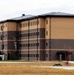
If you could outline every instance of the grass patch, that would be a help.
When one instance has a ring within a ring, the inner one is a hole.
[[[47,66],[48,65],[49,66],[53,64],[53,63],[57,63],[59,61],[53,62],[43,62],[37,61],[39,62],[25,63],[21,64],[23,63],[13,63],[15,64],[9,63],[0,63],[0,75],[14,75],[12,74],[17,75],[74,75],[74,70],[69,70],[71,71],[67,70],[60,69],[46,68],[42,68],[37,66]],[[62,61],[61,63],[63,64]]]

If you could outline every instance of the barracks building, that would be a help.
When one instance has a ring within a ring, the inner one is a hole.
[[[5,20],[1,21],[0,22],[0,55],[4,55],[4,60],[34,60],[38,61],[39,60],[43,61],[60,60],[72,60],[73,62],[74,58],[74,15],[72,14],[65,13],[59,12],[51,12],[49,13],[48,13],[40,15],[35,16],[22,14],[22,16],[18,17]]]

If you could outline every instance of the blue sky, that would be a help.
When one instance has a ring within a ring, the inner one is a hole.
[[[56,11],[54,12],[61,12],[74,13],[74,0],[0,0],[0,20],[7,19],[7,18],[11,18],[19,16],[21,16],[21,14],[27,14],[25,15],[30,14],[35,15],[45,13],[52,12]]]

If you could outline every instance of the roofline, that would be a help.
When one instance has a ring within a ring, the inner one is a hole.
[[[2,21],[0,21],[0,23],[9,22],[18,22],[26,20],[31,20],[32,19],[39,18],[52,17],[65,17],[66,18],[67,17],[74,18],[74,15],[37,15],[39,16],[35,16],[28,18],[20,20],[15,20],[9,19]]]
[[[16,22],[16,20],[3,20],[5,21],[0,21],[0,23],[9,22]]]
[[[74,17],[74,15],[40,15],[37,17]]]
[[[0,23],[9,22],[18,22],[26,20],[30,20],[33,19],[38,18],[38,16],[34,16],[29,18],[19,20],[7,19],[9,20],[0,21]]]

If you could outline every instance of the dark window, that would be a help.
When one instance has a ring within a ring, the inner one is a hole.
[[[33,33],[31,33],[31,36],[33,36]]]
[[[30,44],[28,44],[28,47],[30,47]]]
[[[39,46],[39,43],[36,43],[36,46]]]
[[[19,34],[19,37],[21,37],[21,34]]]
[[[28,36],[30,36],[30,33],[28,33]]]
[[[46,43],[46,46],[48,46],[48,43]]]
[[[1,30],[3,31],[3,26],[1,26]]]
[[[30,26],[30,22],[28,22],[28,26]]]
[[[33,37],[35,34],[36,33],[33,33]]]
[[[46,31],[46,35],[48,35],[48,31]]]
[[[48,57],[48,54],[46,54],[46,57]]]
[[[3,35],[1,35],[1,40],[3,40]]]
[[[39,54],[36,54],[36,57],[39,57]]]
[[[4,49],[4,45],[2,43],[2,51]]]
[[[46,24],[48,24],[48,20],[46,20]]]
[[[39,32],[36,32],[36,35],[39,35]]]
[[[26,57],[28,57],[28,54],[26,54]]]
[[[21,27],[22,27],[21,23],[20,26]]]
[[[23,28],[23,23],[22,26]]]
[[[21,47],[21,44],[19,44],[19,47]]]
[[[30,45],[33,46],[33,44]]]
[[[35,43],[33,43],[33,46],[35,46]]]
[[[25,47],[27,47],[27,44],[25,44]]]
[[[28,54],[28,57],[30,57],[30,54]]]
[[[26,38],[28,34],[25,34]]]

